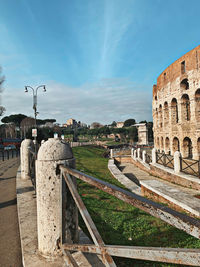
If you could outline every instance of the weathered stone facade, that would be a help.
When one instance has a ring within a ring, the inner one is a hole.
[[[155,148],[173,155],[176,150],[180,151],[183,157],[187,157],[195,159],[199,159],[200,153],[200,46],[198,46],[190,51],[170,65],[169,67],[165,69],[157,79],[157,85],[153,85],[153,101],[154,143]]]

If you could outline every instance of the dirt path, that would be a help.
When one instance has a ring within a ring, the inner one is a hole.
[[[19,166],[19,158],[16,158],[8,160],[4,161],[5,162],[0,161],[0,267],[22,267],[21,251],[21,247],[20,242],[18,221],[17,212],[16,187],[16,176],[17,170]]]

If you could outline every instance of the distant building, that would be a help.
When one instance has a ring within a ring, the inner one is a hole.
[[[76,120],[72,118],[71,118],[67,120],[66,124],[63,124],[63,127],[67,127],[71,126],[72,128],[76,126],[78,125],[76,124],[78,124]]]
[[[124,122],[117,122],[116,127],[118,128],[122,128],[124,126]]]

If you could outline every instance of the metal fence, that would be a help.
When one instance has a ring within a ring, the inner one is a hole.
[[[0,150],[0,160],[5,161],[3,160],[8,160],[12,158],[17,157],[20,155],[20,150],[16,149],[12,149],[10,150]]]
[[[159,153],[161,152],[156,152],[156,163],[163,165],[163,166],[168,167],[174,169],[174,157],[168,154],[166,154],[163,152]]]
[[[77,190],[72,180],[72,176],[77,178],[89,184],[122,200],[127,203],[140,209],[180,229],[197,238],[200,238],[200,221],[185,214],[180,213],[169,208],[133,193],[125,190],[101,180],[85,174],[81,172],[62,165],[60,165],[61,175],[61,179],[64,179],[68,187],[77,206],[84,221],[93,240],[94,245],[88,244],[69,244],[65,243],[59,245],[71,266],[78,266],[71,254],[70,251],[79,251],[98,254],[102,257],[103,263],[107,266],[116,266],[112,256],[131,258],[135,259],[155,261],[189,265],[196,266],[200,266],[200,249],[194,249],[171,248],[153,247],[120,246],[112,245],[106,245],[103,241]]]
[[[185,158],[180,157],[180,161],[181,171],[187,174],[193,175],[199,177],[200,179],[200,160],[197,160]]]

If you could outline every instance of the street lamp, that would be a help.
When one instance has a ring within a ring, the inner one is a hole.
[[[43,92],[46,92],[46,88],[45,85],[41,85],[35,88],[35,89],[30,86],[25,86],[25,93],[29,92],[28,91],[28,88],[31,88],[33,92],[33,105],[35,120],[35,130],[37,127],[37,120],[36,122],[37,114],[40,112],[37,112],[37,92],[39,88],[43,88]],[[36,136],[34,136],[35,144],[35,152],[37,152],[36,143]]]

